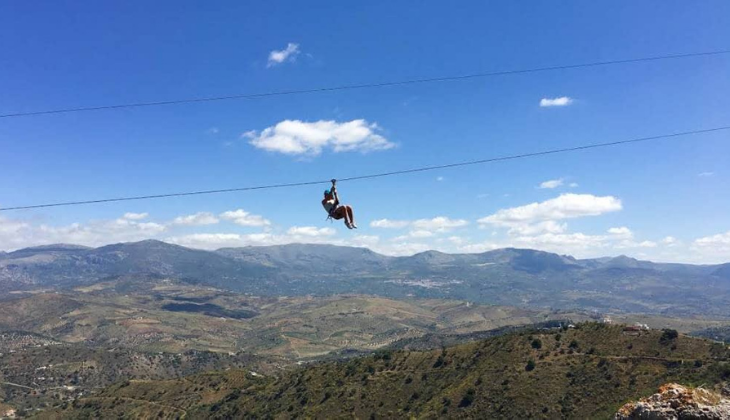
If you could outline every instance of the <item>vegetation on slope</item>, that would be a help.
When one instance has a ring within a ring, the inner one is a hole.
[[[557,329],[515,333],[468,344],[431,351],[390,351],[344,362],[330,362],[310,365],[277,377],[262,377],[240,370],[194,376],[179,380],[123,382],[92,396],[79,399],[65,409],[59,408],[40,415],[46,417],[85,418],[123,416],[170,418],[312,418],[454,418],[459,417],[556,418],[608,418],[624,403],[652,393],[662,383],[677,382],[689,385],[713,384],[730,378],[730,350],[720,344],[663,331],[624,331],[623,327],[591,323],[579,325],[577,329]]]

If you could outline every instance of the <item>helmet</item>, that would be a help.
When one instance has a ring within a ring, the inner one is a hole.
[[[331,193],[329,189],[325,189],[327,190],[324,190],[324,194],[326,195],[330,195]]]

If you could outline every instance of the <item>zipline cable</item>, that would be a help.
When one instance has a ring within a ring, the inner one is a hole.
[[[712,128],[673,133],[618,141],[600,143],[512,155],[476,160],[402,170],[366,175],[355,176],[337,179],[338,182],[344,182],[384,177],[465,166],[482,164],[555,154],[572,152],[590,149],[666,139],[729,130],[730,126],[721,126]],[[213,194],[304,186],[320,184],[330,184],[331,179],[324,180],[290,183],[274,184],[259,186],[198,191],[137,196],[111,198],[91,200],[62,202],[0,208],[0,211],[20,210],[92,204],[127,201]]]
[[[500,76],[542,72],[549,71],[584,68],[653,61],[688,58],[729,54],[730,50],[718,50],[714,51],[636,58],[542,67],[535,68],[476,73],[463,75],[380,82],[291,90],[209,97],[190,98],[174,100],[143,102],[86,107],[69,108],[0,114],[0,118],[8,118],[106,110],[172,105],[242,99],[256,99],[270,97],[328,92],[361,89],[389,87],[428,83],[454,81]]]

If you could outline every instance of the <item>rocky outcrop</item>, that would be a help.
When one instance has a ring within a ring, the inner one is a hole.
[[[628,403],[621,408],[615,416],[615,420],[632,420],[636,419],[649,420],[685,420],[723,420],[730,419],[730,395],[726,394],[730,389],[724,388],[721,394],[702,388],[691,388],[672,383],[661,386],[658,393],[637,402]]]

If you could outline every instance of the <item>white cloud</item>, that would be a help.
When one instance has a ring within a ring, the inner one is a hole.
[[[237,209],[239,210],[225,212],[219,215],[220,218],[231,221],[237,224],[242,226],[255,227],[267,226],[271,225],[271,222],[259,215],[254,215],[247,212],[242,209]]]
[[[207,134],[213,134],[211,135],[217,134],[219,133],[220,129],[216,127],[212,127],[207,130],[206,131]]]
[[[389,255],[393,255],[391,247],[380,245],[380,237],[371,235],[356,235],[343,239],[335,238],[336,231],[332,228],[302,227],[295,226],[280,235],[268,232],[248,234],[223,233],[201,234],[193,234],[166,238],[166,241],[184,246],[203,249],[216,249],[224,247],[265,246],[300,243],[329,244],[343,246],[367,247],[377,252],[382,252]]]
[[[270,67],[278,65],[287,61],[294,61],[296,57],[300,52],[299,48],[299,44],[293,43],[288,43],[285,49],[281,50],[274,50],[269,53],[267,67]]]
[[[376,228],[398,229],[406,227],[410,224],[410,221],[395,220],[385,219],[378,219],[370,222],[370,226]]]
[[[227,247],[239,247],[247,245],[252,245],[254,241],[247,241],[247,235],[243,235],[230,233],[200,233],[166,238],[166,241],[178,245],[200,249],[206,249],[210,250]]]
[[[609,212],[617,211],[622,209],[621,201],[613,196],[605,196],[601,197],[588,194],[563,194],[558,197],[546,201],[532,203],[524,206],[502,209],[492,215],[479,219],[477,223],[511,227],[518,224],[533,223],[541,221],[565,219],[599,215]]]
[[[347,122],[326,121],[306,122],[298,120],[285,120],[265,129],[259,133],[253,132],[244,133],[244,136],[250,138],[250,142],[254,147],[273,152],[294,155],[319,155],[323,149],[329,148],[336,153],[356,151],[363,152],[386,150],[396,146],[378,133],[379,127],[374,123],[369,123],[363,119],[358,119]]]
[[[668,247],[672,247],[680,245],[682,243],[677,238],[670,236],[666,236],[666,237],[662,239],[661,243],[667,246]]]
[[[567,224],[561,224],[555,221],[550,220],[529,224],[517,224],[510,227],[509,232],[510,235],[533,235],[547,233],[564,233],[567,229]]]
[[[443,176],[439,176],[435,179],[440,182],[444,180],[444,177]]]
[[[569,184],[570,189],[571,188],[575,188],[579,186],[579,184],[574,182],[573,182]]]
[[[431,219],[420,219],[412,222],[412,226],[417,230],[424,230],[440,232],[445,232],[455,228],[462,227],[468,225],[468,221],[461,219],[449,219],[449,217],[439,216]]]
[[[710,177],[714,175],[714,172],[708,171],[704,172],[702,172],[697,175],[700,177]]]
[[[629,228],[625,227],[613,227],[609,229],[608,228],[608,233],[615,236],[623,238],[631,238],[633,237],[633,233]]]
[[[396,256],[412,255],[416,253],[422,252],[433,249],[433,246],[425,243],[415,242],[399,241],[391,243],[387,246],[381,246],[374,249],[377,252],[383,253],[387,255]]]
[[[318,228],[310,226],[298,227],[295,226],[290,228],[287,232],[288,235],[297,236],[317,237],[320,236],[330,236],[335,235],[336,232],[335,229],[328,227],[322,228]]]
[[[584,252],[589,249],[593,249],[605,247],[605,237],[600,235],[589,235],[582,233],[545,233],[545,234],[534,236],[526,236],[514,238],[515,243],[523,246],[561,253],[571,253]]]
[[[726,258],[730,258],[730,231],[727,232],[699,238],[693,241],[692,245],[695,250],[710,251],[715,254],[724,254]]]
[[[455,245],[461,245],[465,243],[467,241],[463,238],[458,236],[451,236],[445,239],[449,240],[448,241]]]
[[[549,98],[542,98],[540,101],[540,107],[549,107],[562,106],[566,106],[572,103],[573,99],[564,95],[563,97]]]
[[[3,239],[7,240],[14,237],[17,237],[17,234],[24,230],[29,228],[31,224],[24,222],[3,218],[5,217],[0,216],[0,235],[3,235]],[[1,239],[0,243],[4,243]]]
[[[166,225],[150,222],[142,222],[128,218],[128,214],[113,220],[91,221],[85,224],[75,223],[63,226],[52,226],[44,224],[34,224],[0,217],[0,249],[9,250],[33,246],[61,243],[67,243],[91,246],[98,246],[112,243],[142,240],[151,238],[167,230]]]
[[[184,216],[179,216],[173,220],[172,224],[177,225],[195,226],[200,225],[206,225],[215,224],[219,222],[218,218],[217,218],[212,214],[208,212],[200,212],[195,214]]]
[[[505,245],[496,243],[486,242],[481,243],[471,243],[460,246],[456,249],[460,252],[465,253],[481,253],[505,247]]]
[[[439,216],[431,219],[419,219],[414,221],[396,220],[383,219],[375,220],[370,223],[370,227],[380,228],[401,229],[399,228],[411,227],[411,231],[406,235],[395,237],[390,241],[403,241],[409,238],[426,238],[434,236],[438,233],[448,232],[454,229],[468,225],[468,221],[461,219],[452,219],[443,216]]]
[[[542,182],[539,186],[540,189],[553,189],[559,187],[563,185],[563,179],[556,179],[554,180],[550,180]]]
[[[428,230],[414,230],[410,232],[409,231],[409,236],[415,238],[425,238],[434,236],[434,233]]]
[[[123,219],[132,220],[139,220],[144,219],[148,217],[148,213],[135,213],[127,212],[129,213],[125,213],[122,217]]]
[[[352,246],[358,246],[373,247],[378,244],[380,240],[379,236],[373,235],[356,235],[352,237],[350,242]]]

